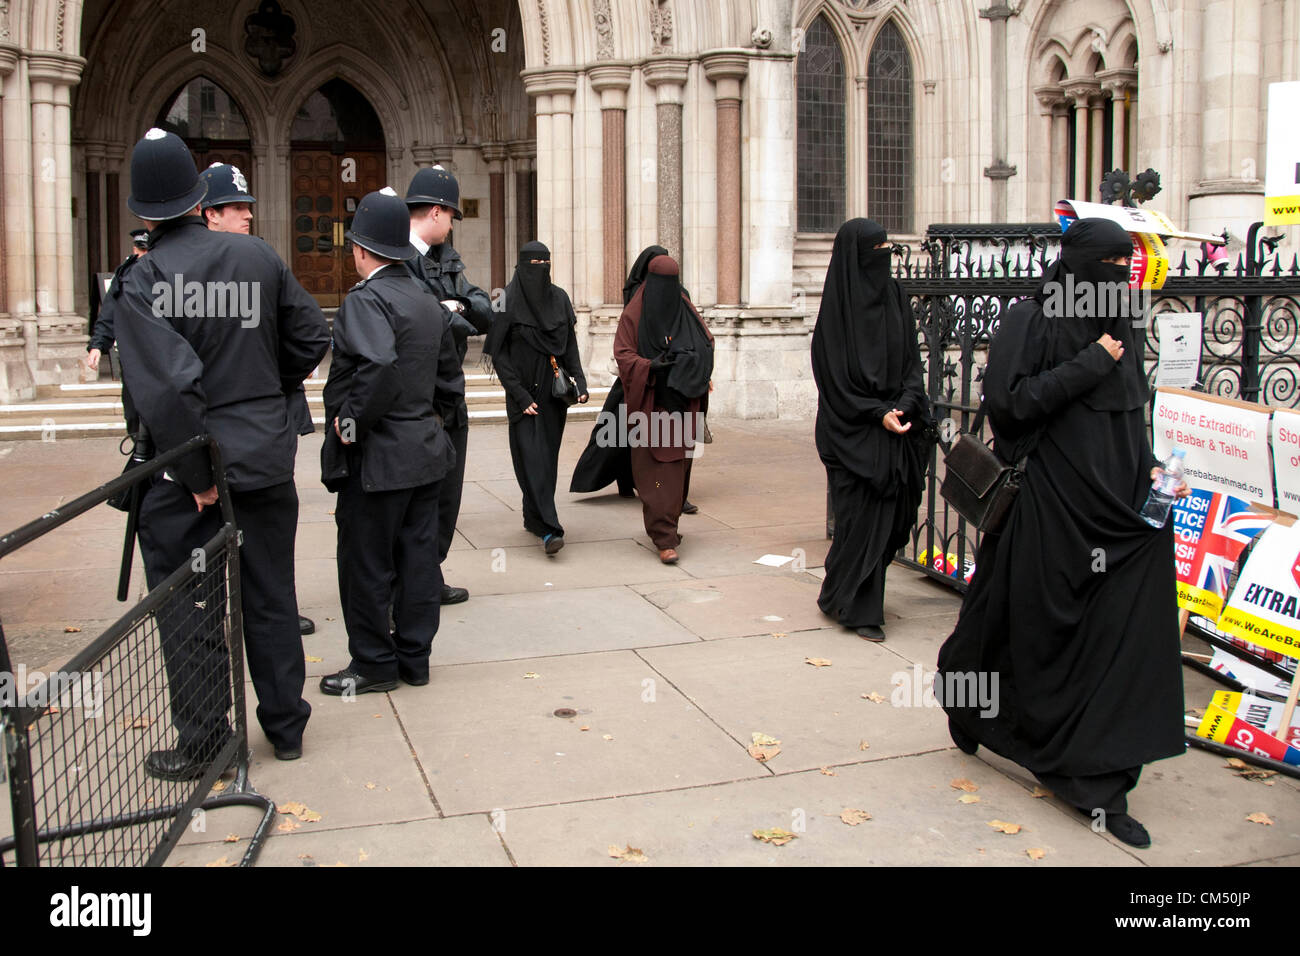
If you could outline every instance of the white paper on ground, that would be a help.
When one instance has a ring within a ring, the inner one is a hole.
[[[774,567],[781,567],[793,560],[793,556],[770,554],[766,554],[751,563],[765,566]]]

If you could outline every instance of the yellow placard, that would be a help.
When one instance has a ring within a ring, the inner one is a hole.
[[[1204,617],[1212,621],[1217,621],[1223,606],[1223,599],[1216,593],[1178,581],[1177,586],[1177,593],[1178,605],[1181,609],[1187,610],[1196,615]]]
[[[1265,199],[1265,225],[1271,226],[1290,225],[1300,224],[1300,195],[1289,195],[1291,196],[1269,197]]]
[[[1300,631],[1247,613],[1237,606],[1229,605],[1223,612],[1217,623],[1220,630],[1237,635],[1262,648],[1278,652],[1290,657],[1300,658]]]

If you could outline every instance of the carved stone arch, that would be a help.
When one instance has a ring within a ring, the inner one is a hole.
[[[410,146],[414,138],[409,104],[395,87],[394,78],[384,67],[353,48],[340,44],[335,44],[318,51],[294,71],[293,82],[281,85],[274,93],[271,108],[276,126],[272,133],[272,143],[288,143],[296,112],[305,99],[327,82],[336,77],[345,80],[365,96],[378,117],[383,128],[386,148]]]
[[[216,83],[234,99],[242,114],[253,146],[265,146],[270,140],[270,130],[267,123],[270,107],[265,91],[243,64],[225,50],[212,48],[201,58],[194,57],[187,48],[172,51],[156,61],[132,82],[128,96],[123,98],[104,84],[97,84],[102,102],[84,104],[88,110],[97,106],[101,108],[87,139],[124,140],[129,147],[140,139],[179,89],[197,77],[204,76]]]
[[[518,0],[525,41],[525,69],[571,66],[575,63],[575,51],[584,49],[581,35],[575,35],[572,4],[578,0]]]
[[[841,8],[836,4],[824,1],[819,3],[809,4],[793,25],[800,30],[806,31],[819,16],[823,17],[838,41],[846,75],[846,84],[851,83],[859,57],[852,24],[844,15]],[[797,71],[797,52],[796,54],[796,75]]]
[[[15,25],[24,24],[21,38],[11,36],[10,40],[35,51],[48,51],[76,54],[80,46],[80,31],[82,4],[81,0],[21,0],[10,3],[9,21],[11,34],[15,32]]]
[[[869,61],[877,39],[886,24],[892,22],[899,31],[904,41],[912,64],[914,80],[918,87],[916,101],[919,102],[919,88],[922,78],[934,75],[930,58],[926,56],[926,44],[902,5],[896,4],[893,8],[870,23],[868,27],[868,34],[862,49],[862,60],[854,65],[863,76],[867,74]]]
[[[1030,80],[1040,83],[1050,82],[1058,64],[1066,71],[1066,77],[1071,76],[1070,69],[1071,51],[1056,38],[1050,38],[1041,42],[1035,50],[1033,63],[1030,67]]]

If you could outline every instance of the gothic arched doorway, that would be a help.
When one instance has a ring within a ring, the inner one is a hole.
[[[216,162],[231,164],[241,169],[249,183],[249,191],[255,195],[256,187],[252,179],[251,142],[247,124],[237,103],[220,85],[204,76],[198,76],[186,83],[168,100],[156,125],[181,137],[189,147],[200,172]]]
[[[334,78],[307,97],[297,111],[290,133],[290,188],[292,271],[322,307],[337,307],[346,291],[359,280],[350,255],[344,255],[344,234],[362,197],[386,184],[385,141],[379,117],[363,95],[345,80]]]

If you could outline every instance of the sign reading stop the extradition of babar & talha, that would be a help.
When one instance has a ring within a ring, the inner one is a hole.
[[[1273,478],[1269,452],[1269,423],[1271,408],[1186,390],[1159,388],[1152,416],[1154,454],[1163,462],[1175,447],[1185,449],[1185,479],[1193,487],[1224,493],[1270,506],[1274,505]]]

